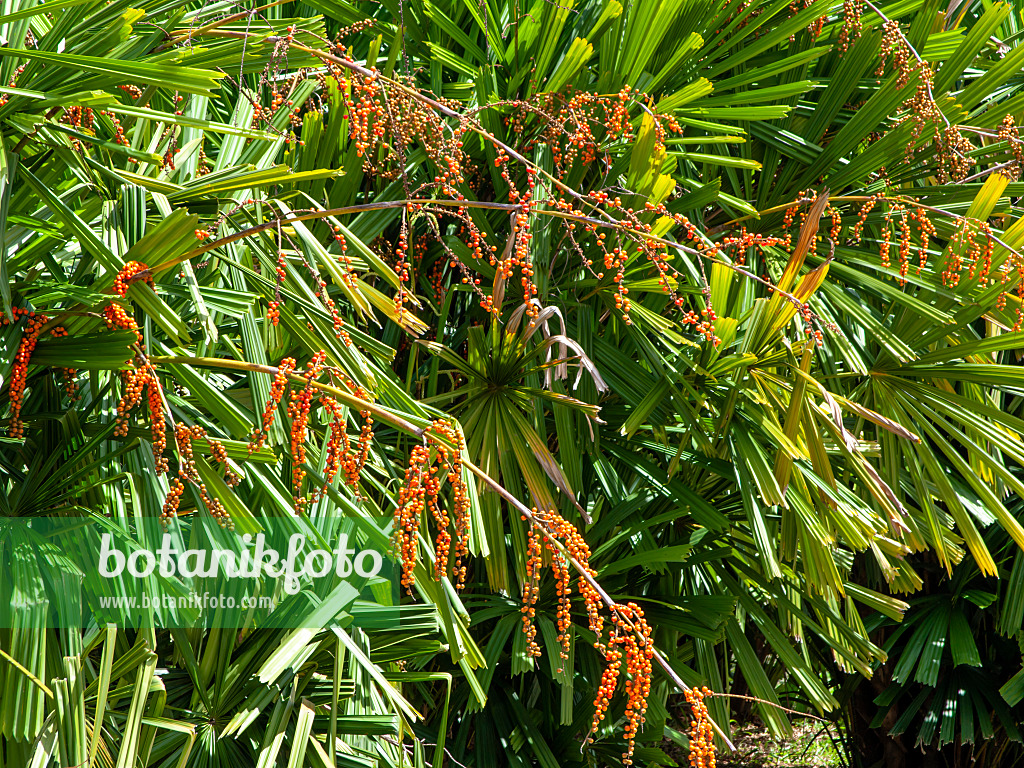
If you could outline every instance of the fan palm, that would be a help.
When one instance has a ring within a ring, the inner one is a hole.
[[[114,429],[128,361],[152,367],[169,419],[219,439],[241,483],[231,488],[198,442],[197,472],[237,527],[294,514],[294,496],[327,487],[298,517],[325,533],[343,517],[383,546],[410,452],[432,420],[458,417],[479,483],[470,485],[469,590],[462,596],[422,564],[399,628],[374,629],[371,606],[315,589],[245,630],[39,629],[62,597],[0,631],[0,756],[10,765],[425,764],[520,765],[619,764],[625,702],[619,696],[582,754],[603,669],[584,618],[570,631],[570,660],[560,660],[556,587],[543,582],[535,619],[544,656],[532,657],[520,621],[530,524],[495,489],[571,520],[589,542],[596,579],[615,602],[641,604],[668,665],[688,684],[751,696],[774,734],[789,731],[783,697],[821,714],[838,708],[842,674],[869,676],[893,649],[872,632],[882,615],[897,623],[922,580],[916,553],[927,551],[947,575],[966,557],[984,577],[999,572],[991,530],[1024,544],[1012,493],[1020,493],[1019,293],[1019,138],[1003,118],[1021,111],[1017,13],[1005,4],[966,3],[948,16],[931,0],[877,3],[857,19],[834,0],[636,2],[292,2],[239,12],[231,5],[60,1],[8,5],[0,51],[0,242],[5,392],[15,433],[0,446],[5,516],[108,515],[126,537],[154,536],[167,492],[144,420]],[[246,449],[286,358],[303,367],[321,352],[350,427],[372,412],[377,430],[359,483],[330,480],[330,419],[315,412],[306,457],[287,449],[294,419],[281,408],[260,451]],[[675,680],[656,675],[635,759],[665,765],[667,743],[687,744]],[[14,308],[46,315],[44,333],[32,351],[23,405],[14,382],[24,327]],[[145,266],[123,295],[140,332],[110,330],[102,315],[129,262]],[[495,262],[527,241],[531,273],[523,288]],[[878,251],[905,228],[918,261],[904,270]],[[523,206],[509,191],[533,191],[529,241],[514,218]],[[890,51],[921,55],[932,70],[894,71]],[[207,502],[191,484],[178,511],[203,515]],[[925,94],[931,122],[907,120],[914,91]],[[275,630],[274,615],[304,616],[316,626]],[[37,589],[5,569],[6,596]],[[729,699],[708,701],[715,722],[729,723]],[[359,99],[383,81],[383,100]],[[461,166],[450,165],[457,130]]]

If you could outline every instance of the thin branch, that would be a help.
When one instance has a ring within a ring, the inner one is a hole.
[[[712,691],[706,696],[710,697],[729,698],[734,698],[767,705],[784,712],[802,717],[804,717],[821,722],[828,723],[827,719],[805,712],[800,711],[785,707],[777,703],[753,696]]]
[[[992,173],[1001,171],[1005,169],[1013,167],[1018,163],[1015,159],[1010,161],[996,165],[967,177],[956,183],[963,184],[980,179]]]
[[[530,509],[485,472],[470,461],[463,459],[463,466],[496,492],[529,521],[543,532],[557,545],[558,543],[547,526],[536,518]],[[563,551],[563,555],[579,574],[601,598],[608,608],[614,608],[617,604],[592,576],[587,569],[567,552]],[[653,648],[653,658],[663,670],[676,687],[685,692],[691,689],[678,675],[661,652]],[[712,727],[731,751],[735,751],[735,746],[719,725],[712,720]]]
[[[306,210],[275,218],[224,237],[150,268],[154,274],[201,255],[221,246],[278,226],[282,223],[312,220],[367,211],[406,207],[410,205],[478,208],[482,209],[508,211],[514,213],[521,211],[523,206],[515,204],[462,200],[422,198],[418,199],[384,201],[316,211]],[[805,303],[791,293],[780,290],[769,281],[725,260],[714,258],[718,248],[710,241],[708,250],[698,250],[682,243],[635,229],[615,218],[599,219],[552,209],[537,209],[532,213],[615,230],[718,263],[733,271],[768,287],[799,308]]]
[[[423,437],[427,429],[419,427],[375,403],[360,398],[341,388],[315,381],[307,381],[306,377],[297,373],[290,373],[287,378],[292,382],[304,384],[308,383],[314,388],[328,393],[337,399],[356,409],[371,412],[376,420],[383,421],[400,430],[418,438]],[[262,365],[235,360],[217,358],[182,356],[154,356],[149,357],[152,363],[182,364],[208,368],[217,368],[249,372],[263,373],[276,377],[281,369],[273,366]]]
[[[915,58],[921,67],[928,66],[928,63],[921,57],[897,23],[895,23],[893,28],[900,36],[910,52]],[[892,23],[892,20],[888,17],[877,7],[869,0],[864,0],[864,3],[882,19],[886,23]],[[937,106],[932,90],[930,82],[926,80],[926,88],[928,97],[931,102]],[[947,128],[951,126],[949,121],[941,110],[937,109],[937,111],[942,118]]]
[[[882,200],[899,202],[909,206],[921,208],[955,220],[961,221],[969,219],[969,217],[924,204],[911,197],[905,197],[900,195],[882,197]],[[1014,255],[1024,260],[1024,253],[1015,248],[1000,238],[990,233],[986,233],[985,237],[990,237],[993,241]],[[866,195],[847,195],[845,196],[834,196],[830,198],[833,202],[837,201],[850,202],[867,202],[878,198]],[[759,211],[757,215],[762,216],[771,213],[776,213],[791,207],[795,204],[790,202]],[[755,218],[752,214],[734,219],[720,226],[724,228],[731,224],[737,224]]]

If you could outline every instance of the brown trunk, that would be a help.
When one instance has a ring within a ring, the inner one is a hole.
[[[923,756],[919,754],[909,754],[901,736],[892,737],[888,733],[898,717],[898,711],[891,707],[879,728],[871,728],[870,724],[877,710],[874,699],[886,690],[891,681],[889,670],[883,664],[870,680],[856,688],[851,703],[851,737],[854,753],[862,768],[915,768],[922,765]]]

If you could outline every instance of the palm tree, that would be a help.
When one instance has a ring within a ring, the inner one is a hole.
[[[538,581],[532,635],[520,629],[537,532],[566,522],[588,542],[590,576],[611,605],[641,607],[659,657],[633,759],[667,765],[666,749],[691,746],[681,686],[709,686],[711,720],[727,725],[734,695],[746,696],[775,735],[790,730],[784,708],[835,714],[855,681],[902,666],[879,624],[901,621],[913,592],[968,566],[989,578],[1024,536],[1011,495],[1021,492],[1020,404],[1014,353],[1020,347],[1019,104],[1019,11],[970,1],[936,21],[935,4],[809,2],[459,2],[371,3],[319,0],[255,8],[64,1],[10,6],[2,26],[0,216],[8,439],[0,445],[6,518],[88,518],[143,546],[158,539],[165,509],[184,538],[210,529],[208,511],[241,531],[305,531],[328,540],[344,531],[383,549],[395,539],[416,579],[393,624],[375,621],[400,601],[385,589],[357,596],[336,583],[312,586],[239,627],[112,629],[78,616],[73,570],[56,587],[12,566],[25,550],[6,536],[3,593],[19,606],[0,631],[0,756],[8,765],[443,764],[621,765],[631,710],[621,685],[593,730],[594,703],[607,660],[579,599],[569,628],[554,580]],[[408,491],[430,462],[454,479],[440,493],[467,576],[435,573],[448,544],[429,511],[410,507]],[[1014,688],[944,719],[941,741],[971,741],[975,722],[1020,704]],[[394,510],[421,527],[419,539],[389,531]],[[554,544],[543,562],[566,565],[566,549]],[[254,427],[266,444],[248,449]]]

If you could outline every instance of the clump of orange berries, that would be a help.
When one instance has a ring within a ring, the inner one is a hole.
[[[15,323],[22,319],[25,319],[25,327],[13,361],[8,392],[10,407],[10,421],[8,433],[11,438],[20,439],[24,437],[24,424],[21,417],[27,383],[28,368],[39,337],[48,320],[47,316],[22,307],[11,307],[11,314]],[[76,369],[62,367],[57,369],[62,377],[65,393],[71,401],[77,399],[77,390],[75,381]],[[63,326],[56,326],[49,331],[53,337],[68,336],[67,331]],[[0,314],[0,328],[12,323],[5,314]]]
[[[1007,114],[1001,123],[998,132],[999,139],[1008,143],[1014,160],[999,172],[1012,181],[1017,181],[1024,171],[1024,143],[1020,136],[1019,130],[1012,114]]]
[[[883,268],[891,268],[895,234],[897,236],[898,272],[897,282],[902,286],[906,284],[913,256],[916,248],[916,275],[927,266],[930,246],[933,240],[938,240],[938,232],[928,213],[928,209],[912,197],[889,197],[882,193],[875,193],[860,207],[858,217],[851,231],[851,242],[861,243],[869,215],[880,202],[885,207],[878,236],[879,260]],[[949,241],[948,254],[942,264],[941,277],[944,286],[955,289],[964,277],[983,286],[995,283],[993,259],[996,241],[990,223],[963,216],[956,216],[955,230]],[[1022,260],[1011,252],[1008,262],[999,267],[1003,284],[1009,281],[1008,274]],[[996,309],[1003,310],[1005,303],[1005,295],[1000,293]]]
[[[320,404],[329,417],[329,436],[325,460],[324,485],[312,496],[314,502],[325,493],[328,485],[340,474],[344,475],[346,484],[353,488],[358,498],[359,492],[358,486],[362,471],[368,457],[373,436],[373,420],[370,410],[359,411],[363,423],[355,449],[352,448],[347,429],[345,410],[337,400],[327,395],[322,395],[319,399]],[[356,397],[364,399],[368,398],[364,389],[348,382]]]
[[[568,171],[574,166],[592,164],[598,160],[602,145],[631,139],[636,131],[628,110],[633,106],[651,101],[650,97],[627,84],[616,94],[593,93],[568,87],[566,93],[550,92],[539,94],[526,101],[514,101],[509,104],[517,110],[507,120],[511,132],[524,134],[530,131],[531,125],[539,120],[540,128],[528,145],[530,149],[539,144],[547,144],[550,148],[555,166],[561,171]],[[647,111],[653,119],[656,139],[655,150],[663,148],[666,132],[680,133],[679,123],[673,116]]]
[[[306,383],[301,390],[291,392],[287,413],[291,420],[290,443],[292,462],[292,485],[296,512],[300,511],[308,501],[302,492],[304,479],[306,475],[303,465],[305,462],[309,415],[314,392],[313,382],[320,374],[323,369],[326,354],[319,350],[308,364],[302,375]]]
[[[194,442],[205,439],[213,461],[223,465],[229,486],[237,484],[238,478],[227,466],[227,453],[222,443],[218,440],[209,436],[204,428],[198,425],[189,426],[179,423],[175,427],[175,438],[179,461],[178,476],[172,480],[160,516],[161,522],[165,524],[177,515],[186,484],[191,484],[197,489],[204,505],[221,527],[233,530],[233,522],[219,498],[211,495],[197,468],[194,453]]]
[[[130,413],[141,401],[148,388],[147,404],[150,416],[153,455],[157,471],[160,475],[168,470],[168,461],[164,456],[167,443],[166,437],[167,423],[165,415],[162,388],[155,371],[146,358],[142,333],[133,317],[118,302],[112,302],[103,308],[103,316],[108,328],[134,331],[136,336],[136,357],[121,374],[122,395],[118,405],[114,434],[123,437],[128,434]],[[140,280],[154,288],[154,282],[148,266],[136,261],[129,261],[115,276],[112,292],[122,299],[126,299],[129,285]]]
[[[74,401],[78,399],[79,395],[75,378],[77,374],[77,370],[69,367],[59,367],[58,369],[63,380],[64,391],[69,400]],[[52,337],[64,337],[68,336],[67,330],[62,326],[57,326],[51,330]]]
[[[843,13],[843,25],[841,29],[837,48],[840,53],[845,53],[849,48],[862,34],[862,16],[864,8],[864,0],[844,0]]]
[[[714,694],[706,686],[701,688],[689,688],[684,693],[685,698],[690,707],[691,713],[689,762],[692,768],[715,768],[716,764],[714,737],[711,721],[704,699]]]
[[[606,661],[594,703],[594,713],[588,739],[589,744],[605,718],[625,664],[626,723],[625,732],[627,750],[623,755],[623,764],[631,765],[637,736],[645,721],[645,715],[650,694],[654,648],[650,627],[640,606],[633,602],[604,604],[592,580],[597,575],[590,565],[590,549],[577,529],[554,510],[541,511],[534,508],[529,516],[523,515],[531,524],[528,540],[526,577],[524,581],[522,614],[523,630],[527,637],[529,656],[541,656],[541,651],[536,642],[535,607],[539,593],[539,581],[545,548],[549,555],[558,597],[557,622],[560,659],[568,658],[569,644],[571,597],[570,563],[582,571],[577,588],[584,601],[590,627],[596,638],[594,646]],[[603,631],[606,620],[612,625],[606,640]]]
[[[418,545],[417,540],[420,524],[420,518],[427,502],[429,469],[427,467],[430,456],[429,446],[418,445],[413,447],[410,453],[409,463],[399,493],[394,514],[394,535],[397,551],[402,563],[402,573],[401,584],[410,594],[415,583],[414,568],[417,561]]]
[[[40,333],[47,320],[47,316],[22,308],[12,307],[12,314],[16,322],[20,318],[24,318],[26,322],[23,334],[14,358],[9,387],[10,417],[9,436],[16,439],[24,438],[24,425],[21,419],[21,413],[27,381],[29,363]],[[2,324],[6,325],[8,321],[4,315]]]
[[[289,376],[295,369],[296,361],[292,358],[286,358],[279,363],[271,386],[270,395],[263,412],[260,426],[254,430],[249,443],[249,453],[251,454],[260,450],[265,443],[272,425],[276,417],[276,413],[287,387]]]
[[[284,358],[276,369],[270,391],[259,426],[251,434],[248,448],[250,455],[264,447],[291,379],[301,379],[303,387],[290,391],[288,405],[290,454],[292,461],[292,486],[295,509],[298,514],[309,503],[318,501],[337,476],[344,475],[345,482],[359,496],[359,481],[371,448],[374,421],[370,410],[359,409],[362,425],[354,447],[347,433],[347,414],[339,399],[328,394],[316,380],[324,371],[340,379],[349,392],[361,400],[368,400],[367,392],[339,370],[326,365],[326,353],[320,349],[300,374],[293,358]],[[329,434],[325,455],[324,484],[307,497],[305,490],[307,441],[310,429],[309,423],[314,404],[318,403],[325,416]]]
[[[625,712],[626,722],[624,733],[627,743],[627,750],[622,756],[624,765],[631,765],[637,736],[645,721],[645,715],[651,688],[652,661],[654,652],[651,627],[646,622],[642,609],[634,602],[610,605],[612,627],[607,644],[603,644],[599,636],[595,646],[604,654],[606,665],[594,703],[595,711],[588,740],[592,740],[592,736],[600,726],[610,704],[624,660],[627,674],[624,687],[627,699]]]
[[[395,547],[402,560],[402,585],[411,594],[415,581],[414,569],[418,559],[417,539],[423,514],[428,512],[436,526],[434,570],[434,578],[438,580],[448,575],[451,558],[455,558],[451,574],[458,590],[464,586],[466,575],[464,559],[468,554],[471,529],[468,490],[464,479],[461,455],[465,447],[464,439],[460,431],[444,420],[436,420],[423,432],[423,444],[413,447],[394,513],[394,533]],[[440,498],[443,479],[452,487],[451,515],[442,505]]]

